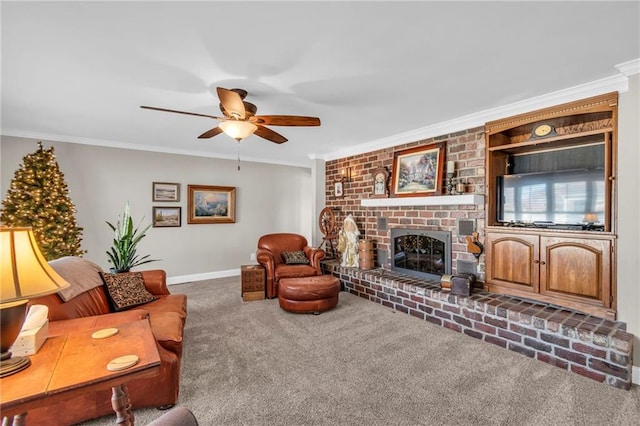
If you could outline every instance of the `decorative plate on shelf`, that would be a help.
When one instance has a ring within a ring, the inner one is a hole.
[[[557,135],[555,128],[552,124],[546,123],[537,124],[533,129],[530,139],[543,138]]]

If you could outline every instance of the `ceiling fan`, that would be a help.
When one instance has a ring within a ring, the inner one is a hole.
[[[287,138],[265,126],[277,126],[320,126],[320,119],[316,117],[285,115],[255,115],[258,109],[254,104],[243,101],[248,92],[240,88],[228,89],[217,87],[217,92],[220,102],[220,109],[223,115],[222,117],[204,114],[147,106],[141,106],[141,108],[210,118],[220,121],[217,126],[201,134],[198,138],[210,138],[224,132],[239,142],[252,134],[259,136],[272,142],[280,144],[286,142]]]

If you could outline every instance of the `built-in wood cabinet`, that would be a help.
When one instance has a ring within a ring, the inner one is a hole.
[[[486,287],[491,291],[522,296],[615,319],[615,287],[616,173],[617,93],[612,93],[491,122],[486,124],[486,218]]]
[[[612,289],[612,269],[613,237],[605,234],[599,235],[597,239],[592,235],[561,235],[553,234],[543,235],[505,230],[501,231],[488,231],[486,235],[486,282],[490,291],[518,295],[576,309],[596,315],[615,319],[615,311],[612,307],[613,298]]]

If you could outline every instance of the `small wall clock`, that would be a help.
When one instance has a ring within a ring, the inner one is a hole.
[[[373,191],[369,198],[385,198],[389,196],[388,185],[389,173],[385,167],[379,167],[373,171],[372,175],[373,179]]]

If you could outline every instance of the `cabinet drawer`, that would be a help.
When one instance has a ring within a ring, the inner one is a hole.
[[[264,268],[260,265],[245,265],[241,267],[241,278],[242,294],[249,292],[264,292],[265,284],[265,273]]]

